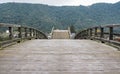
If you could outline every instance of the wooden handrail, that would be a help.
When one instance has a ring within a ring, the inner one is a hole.
[[[116,28],[120,28],[120,24],[112,24],[114,25],[101,26],[97,26],[86,29],[81,31],[77,33],[74,39],[87,39],[85,38],[89,39],[93,39],[91,40],[97,39],[101,41],[102,42],[111,42],[109,43],[113,44],[111,43],[116,44],[120,46],[120,33],[115,33],[114,30]],[[105,32],[106,28],[108,32]],[[114,37],[118,37],[118,41],[116,38]],[[99,32],[96,31],[99,30]]]
[[[39,39],[47,39],[47,36],[42,32],[37,29],[27,26],[23,26],[19,25],[15,24],[17,25],[13,24],[0,23],[0,27],[3,27],[8,28],[9,32],[9,40],[5,41],[0,41],[0,47],[5,46],[5,44],[8,44],[14,42],[20,42],[20,40],[25,39],[30,39],[34,38]],[[14,33],[13,35],[14,29],[15,28],[17,28],[18,36],[15,40],[14,35]],[[23,34],[24,31],[24,36]],[[16,39],[17,39],[17,40],[16,41]]]

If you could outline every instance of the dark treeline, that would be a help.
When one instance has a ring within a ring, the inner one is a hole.
[[[97,25],[112,24],[120,23],[120,2],[113,4],[106,3],[102,3],[94,4],[90,6],[63,6],[61,7],[44,5],[40,4],[35,4],[17,3],[6,3],[0,4],[0,22],[3,23],[12,23],[16,24],[25,25],[31,26],[39,29],[45,32],[49,32],[52,28],[53,26],[60,29],[67,29],[67,27],[73,25],[77,30],[81,29],[86,28]]]

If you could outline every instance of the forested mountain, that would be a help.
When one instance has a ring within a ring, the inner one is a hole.
[[[49,32],[53,26],[60,29],[66,29],[68,26],[73,25],[77,30],[97,25],[113,24],[120,23],[120,2],[114,4],[104,3],[100,3],[94,4],[90,6],[51,6],[39,4],[35,4],[19,3],[6,3],[0,4],[0,22],[3,23],[10,23],[24,25],[28,25],[39,29],[45,32]]]

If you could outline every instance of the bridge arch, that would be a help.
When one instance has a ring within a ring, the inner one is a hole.
[[[6,37],[1,37],[0,35],[0,48],[3,48],[13,44],[18,43],[22,41],[24,41],[28,39],[28,40],[35,39],[48,39],[46,34],[37,29],[33,28],[34,27],[23,26],[15,24],[12,24],[0,23],[0,28],[4,28],[3,29],[5,28],[5,31],[7,28],[7,32],[8,32]],[[2,33],[7,34],[5,32]]]
[[[115,47],[120,48],[120,24],[114,24],[110,25],[102,26],[91,27],[93,28],[88,28],[84,30],[80,31],[75,35],[74,39],[85,39],[98,40],[102,42],[103,43],[107,43],[115,45]]]
[[[0,23],[0,27],[4,27],[8,28],[10,34],[9,37],[11,40],[13,37],[13,28],[17,28],[16,31],[18,31],[18,38],[23,38],[23,36],[22,32],[24,32],[24,38],[27,38],[29,34],[29,37],[33,38],[31,37],[33,37],[41,39],[48,39],[46,35],[46,34],[39,30],[32,27],[19,25],[15,24],[12,24]]]

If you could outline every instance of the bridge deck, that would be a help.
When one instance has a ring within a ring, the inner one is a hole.
[[[32,41],[28,41],[18,44],[8,47],[3,50],[0,50],[0,74],[120,74],[120,52],[118,51],[114,48],[103,44],[88,40],[30,40]]]

